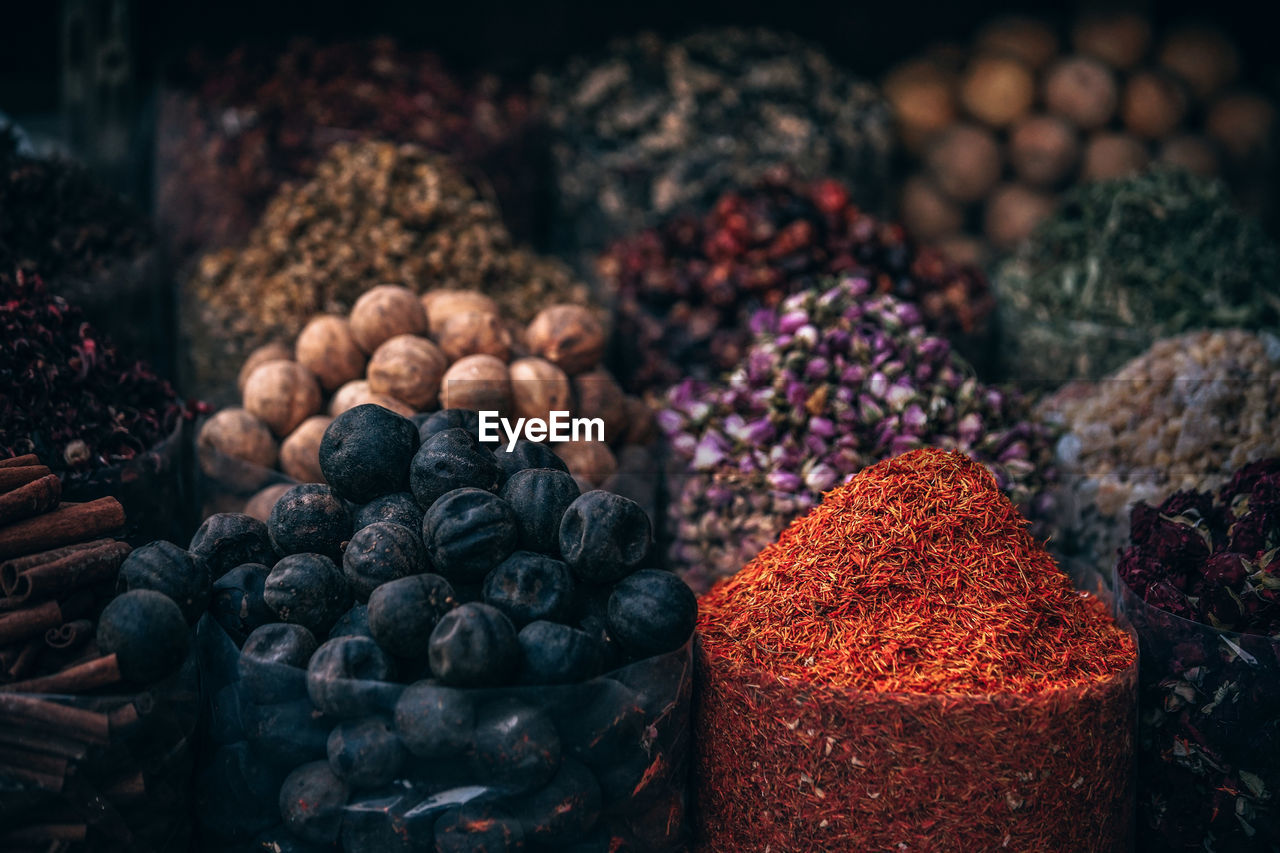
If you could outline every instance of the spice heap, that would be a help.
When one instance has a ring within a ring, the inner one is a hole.
[[[921,849],[962,850],[1026,849],[1098,851],[1118,849],[1127,837],[1135,651],[1131,638],[1110,619],[1102,602],[1074,591],[988,471],[962,454],[924,448],[878,463],[835,490],[735,576],[722,582],[700,600],[699,630],[704,689],[695,726],[701,838],[710,850],[775,849],[792,851]]]
[[[18,271],[0,304],[0,384],[0,454],[35,454],[55,472],[68,474],[71,483],[92,477],[95,469],[117,466],[151,450],[173,434],[187,414],[169,385],[156,377],[144,363],[127,361],[85,321],[82,312],[61,297],[49,295],[42,280]]]
[[[424,438],[410,420],[376,405],[361,405],[338,416],[324,432],[319,459],[326,484],[295,485],[276,502],[266,523],[235,513],[208,518],[190,547],[207,556],[217,578],[206,654],[215,711],[212,760],[201,776],[201,820],[216,849],[254,843],[276,849],[308,842],[349,852],[397,849],[510,851],[564,848],[682,850],[691,677],[690,650],[697,605],[692,592],[671,573],[647,568],[651,523],[639,504],[601,490],[582,493],[563,465],[541,444],[517,454],[493,453],[464,428],[440,422]]]
[[[1051,435],[1027,419],[1031,409],[1019,396],[980,384],[944,340],[927,335],[916,308],[887,296],[874,296],[867,280],[854,278],[830,287],[792,295],[774,310],[760,312],[752,321],[755,336],[740,366],[720,386],[688,381],[672,390],[659,420],[681,469],[673,479],[676,497],[670,506],[671,562],[697,590],[740,568],[826,492],[878,460],[924,445],[965,451],[991,467],[1001,487],[1034,518],[1049,513],[1045,486],[1053,477]]]
[[[1273,458],[1244,465],[1217,491],[1179,490],[1156,506],[1144,503],[1133,508],[1131,546],[1122,554],[1117,568],[1124,607],[1139,633],[1142,661],[1140,676],[1140,824],[1148,850],[1225,849],[1247,853],[1271,853],[1280,837],[1280,813],[1274,793],[1280,789],[1280,561],[1280,459]]]
[[[836,177],[850,182],[860,203],[874,208],[882,199],[891,137],[888,112],[873,87],[838,70],[814,45],[766,30],[728,29],[704,31],[670,43],[650,33],[610,44],[602,59],[576,59],[554,79],[542,80],[552,128],[552,154],[559,208],[556,242],[560,252],[600,250],[612,240],[651,225],[683,208],[706,209],[721,193],[733,187],[749,185],[772,167],[786,164],[804,178]]]
[[[1214,489],[1224,483],[1235,469],[1247,463],[1280,454],[1280,437],[1273,428],[1280,416],[1280,399],[1275,391],[1280,380],[1280,341],[1269,335],[1229,330],[1191,333],[1160,341],[1101,383],[1071,383],[1039,406],[1039,418],[1066,429],[1055,450],[1062,483],[1055,496],[1057,534],[1051,543],[1081,581],[1109,583],[1115,553],[1126,544],[1130,510],[1141,501],[1155,503],[1172,491]]]
[[[1160,338],[1195,328],[1232,327],[1275,330],[1280,327],[1280,300],[1274,292],[1274,282],[1280,279],[1280,252],[1256,221],[1237,212],[1222,185],[1179,172],[1155,171],[1137,177],[1083,187],[1070,193],[1061,211],[997,271],[994,281],[999,303],[1003,368],[1014,378],[1054,382],[1077,378],[1098,379],[1136,356]]]
[[[449,72],[434,54],[403,49],[385,39],[322,45],[299,39],[279,53],[241,47],[224,57],[190,56],[170,79],[171,88],[162,95],[158,124],[158,220],[178,255],[238,243],[246,237],[271,198],[285,182],[309,180],[334,142],[375,139],[417,144],[455,157],[469,173],[477,169],[496,192],[505,213],[520,215],[525,226],[534,176],[523,148],[528,145],[532,108],[528,96],[489,76],[466,80]]]
[[[785,295],[814,285],[817,279],[834,274],[858,275],[871,281],[875,293],[886,293],[918,303],[931,330],[974,344],[982,337],[993,304],[985,278],[976,269],[956,267],[929,250],[917,251],[900,226],[879,221],[854,205],[846,187],[831,179],[804,185],[776,175],[749,188],[728,192],[701,218],[683,214],[617,243],[601,259],[597,269],[608,291],[618,293],[617,363],[631,390],[664,389],[685,378],[709,378],[740,363],[748,337],[748,317],[754,309],[775,306]]]
[[[1264,176],[1275,173],[1276,107],[1267,97],[1240,89],[1237,79],[1240,59],[1236,46],[1218,32],[1204,27],[1179,27],[1154,40],[1148,18],[1132,12],[1089,13],[1075,20],[1069,37],[1073,53],[1062,53],[1057,31],[1041,21],[1017,17],[997,19],[981,29],[969,49],[934,50],[898,65],[882,82],[909,157],[911,174],[902,185],[898,202],[902,218],[917,236],[968,262],[983,262],[988,255],[1012,249],[1063,202],[1061,192],[1077,184],[1132,175],[1151,161],[1229,180],[1238,199],[1255,212],[1274,211],[1275,200]]]
[[[495,299],[510,316],[525,323],[548,302],[586,302],[587,290],[561,264],[516,248],[493,206],[479,198],[473,188],[445,160],[413,146],[370,142],[335,145],[309,182],[286,186],[275,196],[243,248],[204,255],[189,285],[183,321],[192,343],[196,386],[218,393],[230,385],[228,372],[259,344],[296,335],[314,314],[348,312],[361,293],[378,284],[398,281],[418,291],[433,288],[476,289]]]
[[[498,411],[503,417],[550,420],[551,411],[571,412],[571,417],[600,419],[602,426],[591,438],[580,432],[577,439],[551,445],[576,477],[589,486],[621,487],[619,475],[652,479],[650,455],[642,449],[655,433],[651,412],[640,400],[625,395],[609,373],[599,366],[607,337],[598,310],[565,304],[546,306],[526,328],[506,319],[496,301],[476,291],[429,290],[421,297],[403,286],[379,285],[361,296],[348,316],[318,314],[308,322],[292,347],[271,343],[251,354],[240,370],[241,406],[225,408],[204,423],[197,440],[203,472],[243,503],[246,496],[272,482],[275,467],[296,482],[325,482],[319,458],[322,434],[335,417],[360,404],[374,403],[426,424],[437,410],[469,410],[473,422],[479,410]],[[506,445],[510,439],[499,430],[500,443]]]
[[[64,159],[41,159],[21,152],[18,137],[9,129],[0,127],[0,299],[11,299],[17,291],[15,272],[42,276],[51,292],[82,307],[134,357],[148,356],[160,363],[170,357],[169,318],[158,316],[156,306],[161,287],[154,249],[155,236],[139,211],[97,182],[85,168]]]
[[[7,850],[48,849],[79,842],[91,849],[179,849],[189,845],[190,742],[199,710],[194,657],[189,656],[191,627],[209,601],[208,577],[186,553],[163,542],[137,549],[108,537],[125,525],[124,507],[112,497],[85,503],[61,503],[60,480],[32,455],[0,461],[0,673],[0,846]]]

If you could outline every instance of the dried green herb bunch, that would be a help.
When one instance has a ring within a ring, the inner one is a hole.
[[[776,309],[760,311],[752,322],[754,338],[742,365],[717,386],[690,380],[673,389],[659,420],[680,466],[674,483],[679,493],[671,504],[672,562],[696,589],[738,570],[775,538],[788,523],[814,505],[826,491],[846,481],[869,464],[923,446],[963,451],[990,467],[999,485],[1033,518],[1049,514],[1045,484],[1052,475],[1052,435],[1029,420],[1030,408],[1021,397],[981,384],[945,340],[926,333],[918,307],[887,296],[874,296],[866,279],[852,278],[790,296]]]
[[[1080,378],[1098,379],[1147,349],[1155,340],[1195,328],[1231,327],[1274,330],[1280,323],[1280,299],[1274,290],[1280,277],[1280,255],[1257,221],[1238,212],[1224,184],[1175,171],[1156,170],[1131,178],[1079,187],[1068,194],[1058,215],[1043,225],[995,275],[1005,367],[1013,377],[1057,382]]]
[[[813,46],[797,38],[764,30],[727,28],[700,32],[677,41],[665,41],[651,33],[612,43],[602,57],[575,59],[557,76],[540,80],[552,127],[552,156],[560,211],[555,240],[565,250],[601,248],[612,239],[651,225],[684,207],[708,208],[725,189],[751,184],[771,167],[786,164],[801,178],[834,177],[848,181],[859,204],[873,211],[881,201],[891,139],[888,110],[872,86],[841,71]]]
[[[1244,464],[1280,454],[1280,435],[1274,427],[1280,417],[1280,340],[1267,333],[1224,330],[1194,332],[1160,341],[1104,381],[1071,383],[1039,405],[1039,417],[1066,430],[1059,440],[1056,454],[1061,477],[1054,505],[1060,514],[1053,546],[1080,579],[1108,581],[1117,550],[1126,544],[1131,507],[1140,502],[1157,504],[1173,490],[1214,490]]]
[[[548,302],[585,303],[588,291],[563,265],[517,248],[496,211],[445,159],[415,146],[376,142],[337,144],[307,183],[286,186],[274,197],[244,248],[220,250],[202,257],[188,285],[183,325],[193,340],[194,384],[211,392],[224,391],[249,350],[269,340],[291,338],[317,312],[346,313],[364,290],[388,282],[402,283],[416,291],[434,288],[479,290],[496,299],[507,315],[525,323]]]

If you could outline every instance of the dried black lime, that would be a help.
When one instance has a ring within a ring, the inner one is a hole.
[[[326,757],[327,739],[335,721],[319,713],[304,694],[304,698],[271,704],[258,704],[248,701],[242,703],[242,718],[246,739],[252,746],[257,757],[272,766],[288,769],[313,760],[321,760]]]
[[[306,697],[306,668],[318,645],[314,635],[302,625],[281,623],[273,623],[256,628],[245,641],[241,649],[238,667],[241,684],[249,701],[260,704],[270,704]]]
[[[549,469],[558,470],[568,473],[569,467],[552,449],[548,444],[520,439],[510,451],[504,445],[493,450],[501,471],[501,479],[504,481],[519,471],[529,469]]]
[[[556,469],[544,468],[519,471],[512,475],[502,487],[500,494],[512,507],[516,515],[520,548],[556,556],[560,554],[560,527],[565,511],[581,494],[578,484],[571,475]]]
[[[307,691],[314,706],[325,714],[340,718],[359,717],[391,712],[403,688],[391,681],[394,676],[393,662],[370,638],[349,636],[330,639],[320,646],[312,657],[307,670]]]
[[[476,713],[472,701],[465,691],[442,686],[429,681],[421,681],[407,687],[400,696],[394,711],[395,729],[407,749],[416,757],[426,759],[444,759],[457,757],[470,748]]]
[[[437,572],[455,584],[482,581],[487,573],[508,557],[515,549],[517,537],[516,516],[511,506],[496,495],[477,488],[462,488],[447,493],[428,510],[423,521],[423,539],[432,565]]]
[[[634,501],[602,490],[594,490],[581,495],[566,510],[560,524],[559,539],[561,556],[579,579],[589,583],[610,583],[623,577],[643,561],[648,553],[652,537],[650,520],[641,506]]]
[[[265,586],[270,569],[265,565],[257,563],[247,563],[233,568],[223,574],[213,585],[210,615],[239,647],[254,629],[277,620],[276,614],[266,603],[264,598]]]
[[[286,555],[304,553],[322,554],[335,561],[340,561],[343,545],[351,536],[352,520],[344,502],[329,486],[321,484],[303,484],[294,487],[281,496],[271,510],[268,526],[272,541],[279,552]]]
[[[468,603],[451,610],[442,617],[431,634],[428,651],[431,673],[444,684],[462,686],[496,686],[509,682],[519,664],[519,647],[515,629],[508,617],[494,607],[480,603]]]
[[[344,636],[361,636],[371,638],[373,637],[372,631],[369,625],[368,608],[366,604],[355,604],[341,616],[330,630],[327,639],[332,639]]]
[[[522,655],[520,681],[530,684],[570,684],[585,681],[599,674],[603,666],[604,652],[599,641],[588,633],[564,624],[545,621],[535,621],[525,626],[518,634]]]
[[[267,577],[263,599],[279,617],[281,621],[305,626],[314,636],[325,636],[337,620],[351,604],[351,597],[343,573],[328,557],[313,553],[297,553],[281,559],[272,569]]]
[[[396,778],[405,760],[405,750],[387,717],[377,716],[359,720],[345,721],[336,726],[328,737],[327,752],[330,766],[334,773],[354,788],[375,788],[388,784]]]
[[[445,578],[432,574],[418,574],[385,583],[375,589],[369,599],[368,614],[371,636],[389,654],[408,661],[424,660],[427,656],[430,639],[437,624],[443,615],[456,606],[454,591]]]
[[[566,564],[550,557],[529,551],[516,551],[486,576],[483,587],[484,602],[504,612],[518,628],[536,620],[563,621],[569,616],[574,594],[574,582]]]
[[[546,784],[553,778],[561,763],[561,742],[555,727],[545,712],[518,699],[498,699],[483,706],[477,710],[472,759],[490,787],[514,793],[529,791]]]
[[[409,473],[410,488],[419,505],[426,511],[443,495],[455,489],[470,487],[491,491],[497,490],[502,473],[493,452],[479,443],[478,438],[464,429],[454,428],[441,431],[425,441],[413,457]]]
[[[134,589],[119,595],[104,608],[98,620],[96,643],[102,655],[116,654],[121,677],[134,684],[146,684],[161,680],[176,671],[186,658],[190,645],[190,629],[177,604],[165,594],[147,589]]]
[[[287,777],[280,790],[278,800],[280,812],[286,826],[291,832],[305,840],[320,844],[331,844],[337,840],[349,792],[347,785],[332,772],[327,761],[315,761],[297,768]]]
[[[117,579],[117,591],[154,590],[168,597],[177,604],[188,624],[192,626],[209,605],[211,584],[207,564],[171,542],[156,541],[133,550],[121,566]]]
[[[526,849],[520,822],[490,804],[468,803],[438,819],[435,826],[435,853],[517,853]]]
[[[450,429],[463,429],[479,440],[479,412],[474,410],[452,408],[438,411],[429,415],[420,416],[422,420],[419,426],[420,441],[424,443],[440,432]],[[497,447],[499,442],[481,442],[487,446]]]
[[[220,578],[235,567],[252,563],[272,565],[277,558],[265,523],[244,513],[217,513],[206,519],[191,539],[188,550],[194,557],[203,559],[212,578]]]
[[[692,634],[697,616],[697,601],[692,591],[678,576],[666,571],[648,569],[638,571],[618,582],[609,600],[607,621],[609,632],[632,657],[642,658],[680,649]]]
[[[410,492],[405,491],[383,495],[361,506],[355,513],[353,526],[356,531],[377,521],[393,522],[406,526],[417,534],[420,533],[423,512]]]
[[[419,445],[418,430],[409,419],[376,404],[362,404],[337,415],[325,430],[319,448],[320,468],[327,482],[339,496],[358,503],[366,503],[381,495],[404,491],[407,485],[409,466]]]
[[[560,845],[578,841],[591,830],[600,814],[602,799],[600,788],[593,773],[582,764],[566,757],[562,762],[556,775],[547,786],[521,798],[511,805],[511,812],[520,823],[527,843],[559,849]]]
[[[343,553],[343,572],[354,597],[360,601],[367,600],[375,588],[389,581],[422,572],[427,569],[426,553],[418,534],[409,528],[397,523],[380,521],[361,528],[355,532]]]

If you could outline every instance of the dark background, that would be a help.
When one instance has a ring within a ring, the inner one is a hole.
[[[640,0],[558,0],[554,2],[513,2],[509,0],[434,2],[258,0],[138,0],[133,4],[136,59],[144,86],[154,81],[158,70],[189,46],[201,43],[215,50],[245,41],[272,43],[296,34],[340,38],[391,32],[408,45],[434,48],[462,67],[481,67],[522,73],[542,65],[552,65],[574,53],[598,49],[606,39],[647,27],[669,34],[712,24],[761,24],[793,31],[823,44],[834,58],[858,73],[873,77],[893,62],[934,41],[967,37],[976,26],[998,12],[1023,11],[1061,19],[1063,4],[1033,0],[1022,2],[923,3],[882,0],[834,3],[799,0]],[[58,108],[59,38],[59,3],[33,0],[0,0],[0,109],[15,115],[51,112]],[[1126,6],[1147,10],[1159,24],[1191,17],[1223,26],[1242,47],[1246,58],[1264,57],[1275,50],[1273,22],[1258,19],[1260,4],[1233,0],[1179,2]]]

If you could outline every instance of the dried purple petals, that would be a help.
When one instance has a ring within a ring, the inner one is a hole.
[[[930,336],[922,325],[919,309],[889,296],[875,296],[868,281],[855,278],[790,296],[775,309],[758,312],[752,320],[753,340],[740,367],[717,386],[689,379],[671,390],[660,422],[680,466],[673,483],[671,560],[696,588],[739,569],[793,519],[813,505],[825,491],[844,482],[868,464],[918,447],[933,446],[964,451],[990,467],[998,482],[1033,518],[1048,513],[1044,486],[1053,477],[1051,439],[1048,430],[1027,420],[1028,404],[1018,396],[981,384],[945,340]]]
[[[36,453],[53,471],[74,473],[85,472],[133,459],[172,434],[186,413],[169,384],[155,376],[145,363],[127,361],[85,321],[81,312],[61,297],[48,295],[40,278],[18,271],[0,302],[0,392],[0,457]]]

